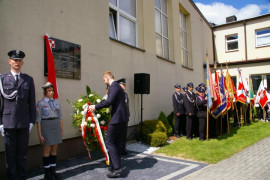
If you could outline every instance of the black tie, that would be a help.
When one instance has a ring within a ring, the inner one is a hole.
[[[15,87],[19,86],[18,85],[19,80],[18,77],[20,76],[16,75],[15,74],[16,79],[15,80]]]

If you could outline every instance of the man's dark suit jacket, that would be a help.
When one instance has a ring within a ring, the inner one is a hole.
[[[189,113],[192,113],[192,116],[196,115],[195,102],[196,104],[196,96],[193,92],[187,91],[184,97],[184,106],[186,115],[189,115]]]
[[[180,113],[181,115],[185,113],[184,109],[184,105],[183,98],[184,98],[183,94],[175,92],[172,96],[173,105],[174,109],[174,114],[177,115],[175,114]]]
[[[113,81],[109,88],[107,100],[95,105],[95,108],[98,110],[110,106],[111,112],[111,117],[110,124],[115,124],[123,122],[128,121],[128,114],[127,107],[125,101],[125,94],[123,90],[119,84],[117,82]]]
[[[19,90],[16,98],[9,100],[5,98],[3,98],[4,100],[2,113],[1,111],[0,116],[0,125],[4,124],[4,128],[18,128],[16,129],[24,128],[28,128],[30,123],[35,123],[36,119],[36,110],[35,95],[35,91],[34,82],[32,77],[26,74],[21,73],[20,78],[18,83],[18,87],[15,86],[15,80],[11,72],[8,73],[4,74],[1,75],[1,76],[4,93],[8,95],[15,91],[15,90]]]

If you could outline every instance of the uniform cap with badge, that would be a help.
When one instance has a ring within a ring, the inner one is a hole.
[[[17,50],[12,50],[8,52],[8,57],[9,55],[10,59],[17,60],[23,60],[24,56],[25,58],[25,53],[23,51]]]
[[[186,86],[182,88],[184,92],[185,90],[185,93],[188,89],[187,86]]]
[[[191,82],[187,84],[187,87],[194,87],[194,84]]]
[[[126,85],[126,80],[127,79],[123,78],[118,80],[117,81],[118,84],[122,84]]]
[[[181,85],[177,83],[178,84],[174,85],[174,89],[175,88],[181,89]]]
[[[200,88],[199,86],[197,91],[201,93],[205,93],[205,89],[201,87]]]
[[[52,84],[49,82],[47,82],[43,87],[42,85],[42,89],[45,90],[50,87],[54,87],[53,84]]]

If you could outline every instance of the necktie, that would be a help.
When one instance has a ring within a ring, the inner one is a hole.
[[[18,78],[18,75],[15,75],[16,79],[15,80],[15,85],[17,88],[19,80]]]
[[[49,100],[49,104],[52,111],[55,111],[55,106],[54,108],[53,100]]]

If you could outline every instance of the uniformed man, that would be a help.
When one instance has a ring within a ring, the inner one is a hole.
[[[123,155],[127,155],[127,151],[126,146],[127,135],[128,123],[130,115],[129,106],[129,98],[127,93],[125,92],[125,101],[127,107],[128,115],[128,119],[126,122],[125,120],[126,126],[127,127],[122,130],[124,131],[123,134],[124,136],[123,137],[121,147],[121,154]],[[124,91],[126,90],[126,79],[124,78],[120,79],[117,82],[121,87]]]
[[[205,131],[206,127],[207,110],[207,97],[205,95],[205,89],[202,87],[201,86],[198,90],[199,96],[196,97],[196,103],[198,110],[197,115],[199,122],[199,140],[203,141],[204,139],[205,141],[206,135]]]
[[[185,94],[188,90],[187,86],[186,86],[182,88],[183,90],[183,94]]]
[[[0,129],[4,138],[7,175],[9,179],[18,179],[22,180],[27,178],[27,168],[26,159],[27,155],[29,138],[29,134],[35,122],[36,116],[35,94],[35,90],[33,78],[27,74],[21,73],[21,69],[23,65],[23,58],[25,57],[25,53],[19,50],[13,50],[8,53],[9,58],[8,63],[10,64],[11,70],[10,72],[1,75],[1,80],[0,84],[1,88],[1,93],[3,97],[3,108],[0,114]]]
[[[196,96],[194,92],[193,91],[194,86],[192,82],[191,82],[187,84],[188,90],[185,95],[184,98],[184,105],[186,117],[186,135],[187,139],[191,140],[192,138],[192,127],[194,118],[196,113],[195,104],[196,99],[195,98]]]
[[[175,91],[172,96],[172,100],[174,109],[174,115],[175,121],[174,132],[174,136],[178,138],[182,137],[183,135],[183,122],[185,119],[185,114],[183,100],[184,96],[185,95],[181,94],[181,85],[179,84],[174,85]]]

